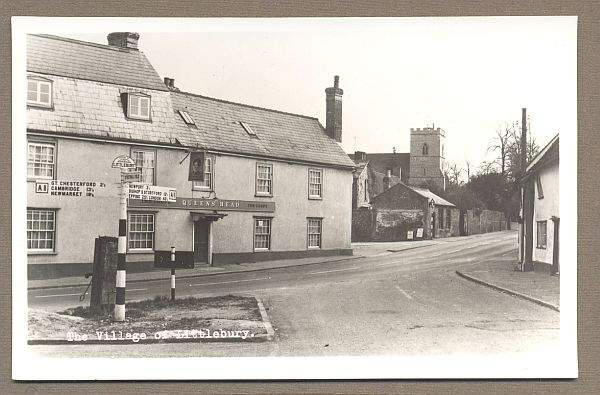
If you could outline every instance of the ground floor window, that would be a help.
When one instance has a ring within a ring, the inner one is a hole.
[[[322,221],[322,219],[318,218],[308,218],[308,248],[321,248]]]
[[[269,250],[271,247],[271,218],[254,218],[254,250]]]
[[[130,213],[128,220],[128,248],[131,250],[152,250],[154,247],[154,228],[155,230],[154,222],[155,218],[153,213]]]
[[[451,227],[451,209],[447,208],[446,211],[446,225],[447,229],[450,229]]]
[[[40,209],[27,209],[27,247],[29,251],[44,251],[53,252],[55,247],[56,225],[56,215],[54,210]]]
[[[444,229],[444,210],[441,206],[439,209],[438,207],[438,229]]]
[[[541,249],[545,249],[547,245],[547,221],[537,221],[537,245],[536,247]]]

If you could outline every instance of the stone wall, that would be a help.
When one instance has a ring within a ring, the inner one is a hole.
[[[367,208],[353,210],[352,225],[352,242],[371,241],[398,241],[407,240],[409,231],[413,232],[413,238],[416,238],[416,232],[418,228],[423,228],[426,236],[426,227],[424,224],[426,215],[422,209],[389,209],[375,208],[371,209]]]
[[[466,235],[470,235],[493,232],[507,229],[506,219],[503,212],[488,210],[483,210],[479,211],[473,210],[467,210],[465,214]]]
[[[407,233],[410,231],[414,232],[419,228],[424,228],[424,214],[422,210],[394,210],[378,209],[375,216],[375,232],[373,240],[380,241],[394,241],[407,240]]]
[[[375,212],[370,208],[360,208],[352,210],[352,221],[351,238],[352,242],[367,241],[372,241],[372,237],[374,229],[374,216]]]

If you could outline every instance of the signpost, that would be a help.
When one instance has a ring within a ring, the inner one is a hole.
[[[139,182],[141,178],[141,172],[139,171],[122,171],[121,174],[121,181],[122,183],[129,182]]]
[[[119,168],[121,172],[121,184],[120,205],[117,270],[116,277],[116,296],[114,312],[114,321],[125,321],[125,301],[126,279],[126,261],[127,239],[127,204],[128,198],[135,199],[153,201],[176,202],[176,189],[172,188],[138,184],[141,177],[141,172],[136,169],[135,161],[127,155],[121,155],[113,159],[112,168]],[[172,275],[172,297],[174,300],[174,282],[175,280],[173,268]],[[171,253],[173,261],[177,261],[174,246]]]
[[[112,164],[112,168],[119,168],[121,171],[121,180],[120,211],[118,232],[118,254],[116,278],[116,294],[113,318],[116,321],[125,321],[125,301],[126,279],[126,259],[127,237],[127,203],[128,187],[129,181],[124,180],[123,174],[135,168],[135,161],[126,155],[122,155],[115,158]]]

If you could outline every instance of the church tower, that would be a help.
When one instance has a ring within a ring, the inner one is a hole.
[[[445,157],[445,136],[446,132],[440,128],[427,127],[425,128],[411,128],[410,133],[410,168],[409,185],[420,186],[428,182],[432,182],[439,187],[445,190],[445,172],[446,168]]]

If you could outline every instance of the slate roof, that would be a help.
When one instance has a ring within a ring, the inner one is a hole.
[[[66,38],[48,35],[27,35],[27,71],[39,73],[135,87],[164,91],[168,90],[159,76],[147,59],[142,51],[87,42]]]
[[[454,204],[449,202],[435,194],[428,189],[419,187],[412,186],[408,186],[408,188],[410,188],[420,195],[432,200],[433,200],[435,205],[442,206],[456,207]]]
[[[236,103],[189,93],[172,91],[171,96],[175,113],[175,121],[177,125],[177,138],[183,145],[193,147],[197,145],[203,148],[221,151],[257,155],[274,158],[289,159],[348,167],[355,167],[339,144],[326,135],[324,130],[317,118],[294,114]],[[195,121],[195,126],[187,125],[179,114],[178,110],[187,111]],[[245,131],[240,122],[248,124],[257,135],[252,137]]]
[[[138,50],[115,47],[48,35],[27,35],[27,72],[53,76],[53,112],[28,108],[28,129],[70,135],[110,138],[140,142],[150,142],[203,148],[216,151],[246,154],[353,168],[354,164],[348,157],[339,144],[325,134],[323,127],[316,118],[241,104],[168,89],[142,52]],[[152,96],[152,122],[133,121],[126,118],[120,96],[125,92],[142,92]],[[177,110],[185,110],[195,119],[196,127],[186,125]],[[248,124],[257,133],[251,137],[241,126],[240,121]]]
[[[375,171],[386,174],[388,169],[392,169],[392,174],[398,176],[397,168],[402,168],[400,176],[403,182],[407,183],[410,173],[410,153],[366,153],[366,159],[369,163],[369,166]],[[357,162],[355,153],[347,155],[354,161]]]
[[[385,188],[384,179],[388,175],[373,170],[369,164],[369,193],[372,198],[382,193],[386,190]],[[392,175],[390,179],[390,188],[397,184],[402,183],[400,177]]]
[[[548,143],[532,160],[528,165],[526,169],[526,175],[522,178],[528,178],[530,174],[534,173],[538,169],[545,166],[545,165],[553,163],[559,160],[559,135],[557,134]]]

